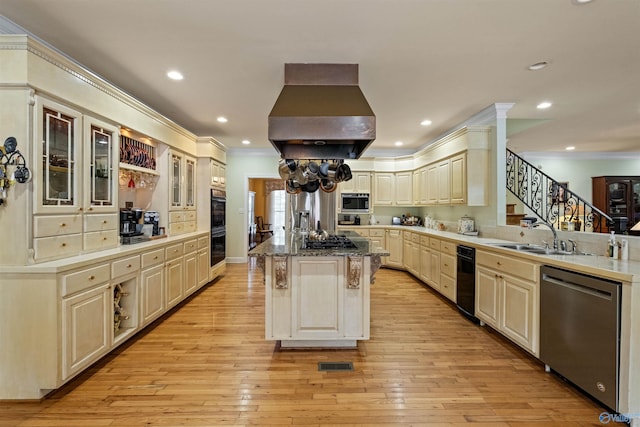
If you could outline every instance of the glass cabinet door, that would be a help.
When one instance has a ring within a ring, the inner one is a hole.
[[[117,146],[118,136],[117,128],[101,123],[96,120],[90,119],[86,121],[86,140],[90,142],[87,147],[88,151],[85,155],[88,175],[86,202],[89,211],[116,211],[116,178],[117,172],[115,160],[117,156],[114,150]]]
[[[628,217],[628,188],[629,186],[627,182],[610,182],[608,185],[609,199],[608,214],[612,217]]]
[[[38,119],[38,153],[40,160],[37,166],[40,170],[34,173],[35,178],[37,203],[35,208],[36,212],[77,212],[81,205],[80,199],[81,179],[79,175],[81,162],[79,156],[81,146],[80,113],[53,102],[38,97],[36,103]]]
[[[195,162],[192,158],[186,158],[186,192],[185,207],[190,208],[196,207],[195,206]]]
[[[170,172],[171,184],[171,208],[179,208],[183,206],[182,201],[182,190],[181,186],[182,166],[182,156],[174,153],[171,156]]]

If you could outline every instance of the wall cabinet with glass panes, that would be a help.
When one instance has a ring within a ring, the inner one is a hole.
[[[34,151],[38,160],[34,162],[34,187],[33,248],[35,261],[51,260],[118,246],[117,183],[117,145],[119,131],[116,126],[106,123],[44,97],[36,96],[36,144]]]
[[[178,151],[170,150],[169,157],[169,187],[170,191],[169,222],[169,235],[176,235],[196,231],[197,226],[196,215],[196,159]]]

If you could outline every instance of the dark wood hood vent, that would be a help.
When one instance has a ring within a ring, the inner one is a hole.
[[[375,138],[375,116],[358,85],[358,64],[285,64],[285,84],[268,118],[268,138],[283,159],[358,159]]]

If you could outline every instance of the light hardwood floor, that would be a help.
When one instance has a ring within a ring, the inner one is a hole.
[[[371,295],[371,338],[352,350],[278,350],[274,342],[264,341],[264,289],[262,273],[249,265],[230,264],[225,276],[199,293],[61,389],[40,402],[0,402],[0,426],[13,426],[288,425],[331,426],[459,425],[469,423],[478,426],[572,426],[601,425],[598,418],[603,409],[554,376],[545,373],[542,365],[489,329],[478,327],[463,319],[454,308],[403,271],[379,270]],[[353,361],[354,372],[317,372],[319,361]]]

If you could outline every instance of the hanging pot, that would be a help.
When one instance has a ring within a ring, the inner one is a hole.
[[[312,180],[314,181],[309,181],[301,186],[302,191],[304,191],[310,193],[316,192],[319,188],[321,183],[317,180]]]
[[[292,194],[297,194],[301,192],[301,190],[300,186],[295,183],[292,179],[290,179],[286,181],[286,189],[287,193]]]
[[[327,179],[324,179],[320,180],[320,188],[325,192],[330,193],[334,192],[337,189],[338,185],[333,181]]]

